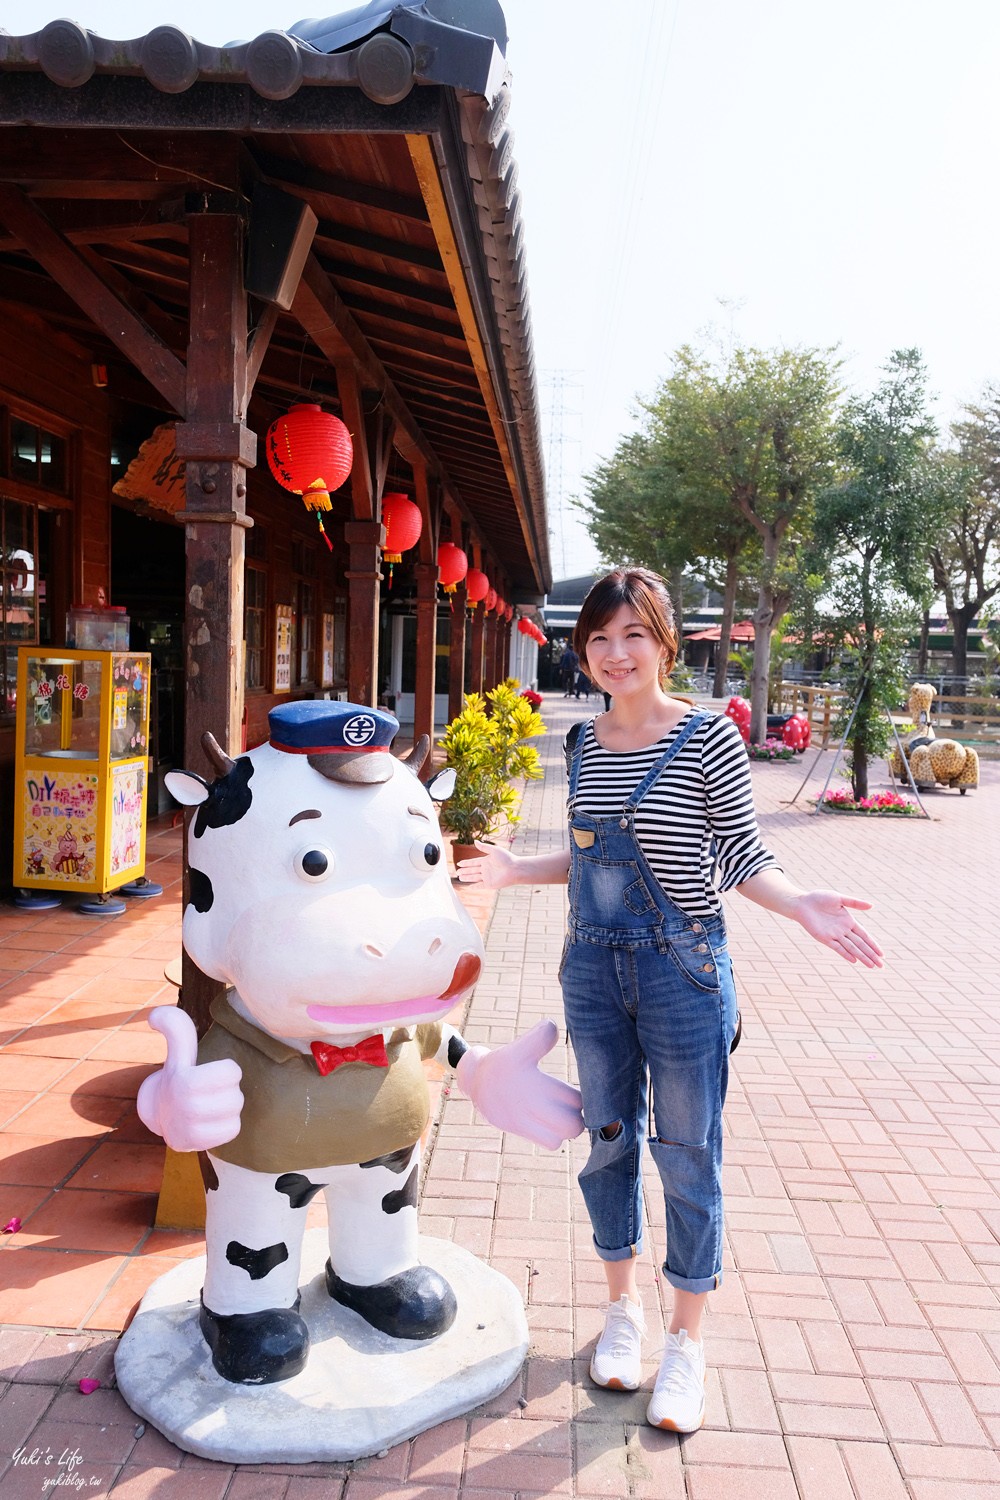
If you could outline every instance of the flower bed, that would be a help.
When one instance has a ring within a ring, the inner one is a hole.
[[[781,740],[770,737],[762,744],[747,744],[746,748],[750,759],[756,761],[790,760],[795,758],[795,750]]]
[[[845,787],[834,791],[827,791],[817,805],[817,810],[879,816],[910,816],[919,814],[918,805],[912,800],[892,791],[885,791],[856,801]]]

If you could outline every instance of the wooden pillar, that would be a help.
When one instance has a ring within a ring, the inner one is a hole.
[[[510,654],[512,622],[503,619],[500,623],[501,655],[501,680],[511,676]]]
[[[417,618],[415,699],[414,706],[414,740],[426,733],[433,743],[435,727],[434,701],[436,676],[437,602],[437,584],[438,570],[436,562],[421,562],[414,565],[417,590],[416,610]]]
[[[384,543],[384,528],[378,520],[354,520],[345,523],[344,532],[349,554],[349,564],[345,574],[348,584],[348,693],[351,702],[368,706],[377,704],[378,633],[381,550]]]
[[[200,744],[203,733],[210,730],[223,750],[234,757],[240,753],[243,703],[243,584],[246,517],[246,471],[256,460],[256,437],[243,425],[247,388],[247,303],[243,283],[243,228],[238,214],[208,212],[189,216],[190,284],[190,318],[186,376],[186,421],[176,427],[176,453],[186,461],[186,569],[185,640],[186,665],[184,765],[190,770],[214,776]],[[185,952],[182,975],[182,1003],[201,1033],[208,1027],[210,1004],[226,990],[224,984],[204,976]],[[185,856],[185,903],[188,898]]]
[[[467,610],[467,591],[464,579],[457,587],[455,594],[451,598],[451,608],[449,654],[449,698],[448,713],[449,721],[455,718],[462,710],[465,692],[465,669]]]
[[[471,652],[469,692],[481,694],[484,690],[484,636],[485,612],[481,602],[474,609],[471,628]]]
[[[484,632],[484,663],[483,667],[485,690],[489,690],[497,685],[496,667],[497,657],[496,650],[497,628],[497,617],[495,612],[491,612],[485,617]]]

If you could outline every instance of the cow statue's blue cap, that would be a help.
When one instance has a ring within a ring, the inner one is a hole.
[[[394,774],[390,746],[400,726],[395,716],[385,710],[341,701],[317,700],[300,700],[279,705],[269,712],[269,743],[278,751],[307,756],[310,765],[330,779],[363,784],[387,781]]]

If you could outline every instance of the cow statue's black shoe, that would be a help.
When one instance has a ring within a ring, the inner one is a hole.
[[[233,1383],[250,1384],[276,1383],[290,1378],[304,1369],[310,1346],[309,1332],[298,1312],[299,1298],[291,1309],[272,1309],[246,1314],[220,1315],[213,1313],[202,1301],[199,1321],[201,1330],[211,1351],[214,1368],[225,1379]]]
[[[426,1340],[438,1336],[450,1327],[458,1313],[455,1294],[446,1280],[429,1266],[417,1265],[374,1285],[354,1285],[341,1280],[327,1260],[325,1273],[327,1289],[332,1299],[357,1313],[373,1327],[397,1339]]]

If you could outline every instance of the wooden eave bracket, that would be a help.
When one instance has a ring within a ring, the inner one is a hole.
[[[150,328],[97,274],[67,239],[53,225],[21,189],[9,183],[0,183],[0,220],[50,276],[139,371],[182,418],[186,411],[186,370],[183,364]]]

